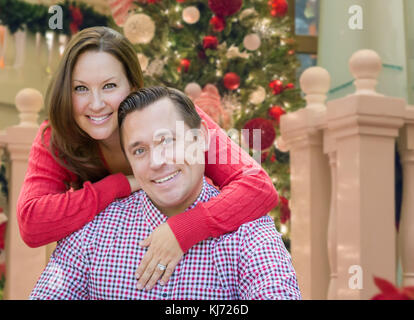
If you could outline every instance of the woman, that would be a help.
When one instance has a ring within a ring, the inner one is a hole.
[[[62,239],[85,225],[117,198],[125,197],[139,188],[134,178],[129,164],[121,150],[117,120],[117,111],[119,104],[130,92],[143,86],[142,73],[132,44],[118,32],[105,27],[93,27],[79,32],[68,44],[46,95],[46,104],[49,109],[49,119],[42,124],[31,150],[27,172],[17,205],[17,210],[20,230],[23,240],[31,247],[37,247]],[[229,158],[240,150],[201,109],[196,109],[212,131],[211,146],[206,156],[206,175],[222,190],[219,196],[186,212],[173,217],[153,231],[150,237],[139,244],[150,247],[137,269],[138,287],[151,289],[160,278],[165,283],[184,254],[195,244],[209,237],[215,237],[234,230],[244,223],[259,218],[277,205],[278,196],[268,175],[253,159],[243,152],[238,164],[219,164],[219,155],[225,152]],[[156,268],[159,263],[168,267],[165,271]],[[216,151],[216,146],[226,149]]]

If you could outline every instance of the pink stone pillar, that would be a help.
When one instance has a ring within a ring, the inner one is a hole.
[[[403,169],[403,195],[398,240],[403,273],[403,286],[414,286],[414,106],[407,106],[405,118],[406,123],[404,127],[400,132],[400,136],[399,147],[401,162]]]
[[[335,142],[336,151],[337,207],[336,227],[337,231],[337,299],[369,299],[379,291],[372,280],[374,276],[381,277],[395,283],[396,271],[396,237],[394,199],[394,150],[399,128],[403,126],[403,116],[405,108],[405,100],[382,96],[375,92],[376,80],[381,68],[381,58],[372,50],[362,50],[355,53],[350,60],[350,69],[355,78],[355,83],[357,90],[354,94],[327,103],[327,116],[328,128]]]
[[[324,103],[330,83],[330,77],[326,70],[318,67],[306,69],[300,80],[302,90],[306,93],[307,107],[298,111],[281,117],[281,132],[283,140],[290,152],[291,200],[291,252],[293,265],[296,271],[300,290],[304,299],[326,299],[329,280],[329,269],[327,251],[327,232],[330,198],[330,177],[328,157],[323,153],[323,127],[325,123],[325,116],[326,110]]]
[[[43,102],[41,94],[37,91],[33,89],[23,89],[16,95],[16,106],[20,113],[20,117],[21,121],[19,125],[7,128],[5,133],[2,137],[2,141],[5,145],[10,155],[11,167],[9,190],[9,208],[8,223],[6,235],[6,283],[4,295],[4,299],[27,299],[39,276],[45,265],[46,255],[45,247],[33,249],[28,247],[21,239],[18,227],[16,212],[16,204],[25,175],[31,146],[38,129],[37,120],[38,112],[42,108]]]

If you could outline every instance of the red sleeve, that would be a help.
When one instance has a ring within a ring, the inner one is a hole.
[[[210,237],[216,237],[235,230],[242,224],[256,219],[266,214],[278,204],[278,195],[269,176],[260,165],[228,137],[226,133],[200,109],[196,107],[199,114],[206,121],[210,134],[210,146],[206,156],[206,163],[205,174],[221,189],[221,193],[216,197],[205,203],[200,203],[192,209],[168,219],[168,223],[175,235],[183,251],[187,251],[195,244]]]
[[[42,143],[42,132],[47,122],[45,121],[41,126],[31,148],[27,171],[19,197],[17,205],[17,217],[22,238],[29,247],[38,247],[62,239],[80,228],[93,219],[95,215],[105,209],[114,199],[128,196],[131,192],[130,186],[126,177],[122,173],[110,175],[95,183],[85,182],[82,189],[75,191],[68,191],[64,181],[73,181],[75,175],[57,163],[50,152]],[[50,139],[50,128],[45,131],[44,141],[48,146]]]

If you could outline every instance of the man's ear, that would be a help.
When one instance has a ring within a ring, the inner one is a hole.
[[[209,130],[207,124],[204,120],[201,120],[200,130],[201,130],[202,135],[201,139],[202,138],[204,142],[204,146],[205,146],[203,151],[206,152],[209,150],[210,142],[210,135]]]

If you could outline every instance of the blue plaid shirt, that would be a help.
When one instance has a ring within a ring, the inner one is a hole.
[[[301,299],[300,293],[290,256],[284,245],[271,217],[265,216],[241,226],[234,232],[205,240],[192,247],[182,258],[168,282],[163,287],[158,283],[151,291],[137,290],[135,272],[147,249],[139,246],[139,241],[149,236],[155,228],[166,221],[168,217],[162,214],[153,204],[144,191],[132,193],[129,197],[114,202],[81,229],[58,242],[56,249],[31,294],[29,299],[197,299]],[[198,198],[189,209],[218,195],[218,191],[204,180],[202,190]]]

